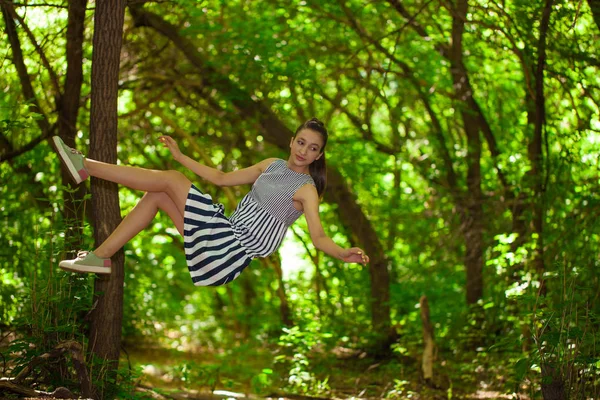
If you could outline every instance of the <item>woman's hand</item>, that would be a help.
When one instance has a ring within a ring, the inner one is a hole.
[[[362,249],[356,247],[351,248],[343,250],[340,255],[341,259],[345,262],[352,263],[360,263],[365,265],[369,262],[369,258]]]
[[[169,149],[174,159],[174,160],[179,161],[183,154],[182,154],[177,143],[172,137],[166,135],[164,136],[159,137],[159,141],[163,143],[163,145]]]

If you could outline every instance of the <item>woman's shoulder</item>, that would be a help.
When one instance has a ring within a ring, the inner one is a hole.
[[[297,189],[294,195],[294,199],[302,202],[305,201],[319,201],[319,196],[316,187],[312,179],[308,180]]]
[[[259,163],[260,168],[261,172],[262,173],[266,172],[269,169],[273,167],[283,160],[276,158],[267,158]]]

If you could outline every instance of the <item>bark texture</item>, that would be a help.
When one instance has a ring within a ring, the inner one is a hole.
[[[422,369],[423,377],[427,382],[431,382],[433,378],[433,368],[435,344],[434,339],[434,330],[430,320],[430,311],[427,296],[422,296],[420,300],[420,304],[421,318],[423,326],[423,339],[424,347],[422,359]]]
[[[468,11],[468,0],[458,0],[456,7],[456,13],[453,19],[452,30],[452,46],[449,51],[449,59],[452,65],[451,72],[456,94],[459,100],[467,103],[470,107],[461,109],[461,115],[467,140],[467,189],[460,204],[462,227],[466,248],[465,263],[467,279],[466,286],[466,296],[467,304],[476,304],[483,296],[483,229],[484,231],[481,183],[481,157],[480,122],[478,114],[471,112],[476,106],[473,96],[473,91],[463,59],[463,48],[462,43],[465,23]]]
[[[68,146],[75,147],[75,139],[77,132],[77,119],[79,111],[81,88],[83,80],[83,55],[84,25],[87,0],[74,0],[69,2],[68,7],[67,39],[66,48],[67,69],[64,84],[64,89],[57,99],[58,116],[58,134]],[[64,217],[66,225],[74,229],[66,231],[66,241],[74,252],[82,248],[83,228],[83,222],[84,213],[83,200],[87,190],[86,185],[78,185],[73,193],[63,192],[65,208]],[[62,181],[64,186],[74,187],[69,172],[62,168]]]
[[[544,207],[544,176],[547,171],[544,171],[543,160],[543,132],[546,120],[545,109],[544,82],[544,72],[546,64],[546,43],[552,9],[553,0],[547,0],[543,9],[540,27],[540,34],[538,46],[538,55],[535,76],[535,111],[534,132],[529,144],[528,152],[531,164],[530,177],[533,191],[532,212],[533,219],[532,224],[533,232],[537,234],[537,240],[533,263],[534,268],[538,275],[541,281],[540,292],[545,296],[546,290],[545,280],[543,278],[543,274],[545,270],[544,255],[543,221],[545,212]]]
[[[110,0],[96,3],[94,22],[95,26],[93,40],[90,139],[90,158],[110,163],[116,163],[117,131],[117,104],[120,52],[122,40],[125,5],[125,0]],[[112,257],[112,273],[107,278],[97,279],[95,283],[94,309],[91,315],[89,345],[92,352],[97,358],[106,362],[108,371],[116,373],[120,350],[123,306],[124,258],[123,251],[121,250]],[[121,221],[117,184],[92,178],[92,207],[94,215],[94,231],[96,246],[103,242]],[[105,383],[112,377],[107,374],[103,376]],[[96,393],[96,397],[106,397],[106,393]]]

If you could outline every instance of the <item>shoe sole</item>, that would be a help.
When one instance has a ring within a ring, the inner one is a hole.
[[[79,184],[84,180],[80,176],[78,172],[70,161],[68,156],[64,150],[60,142],[60,138],[56,136],[52,138],[53,146],[59,155],[59,158],[62,164],[69,172],[73,181],[77,184]]]
[[[69,266],[63,265],[59,265],[60,268],[66,271],[80,273],[88,273],[105,274],[109,274],[111,273],[111,269],[107,267],[89,266],[84,266],[80,265],[76,266],[79,268],[74,268]]]

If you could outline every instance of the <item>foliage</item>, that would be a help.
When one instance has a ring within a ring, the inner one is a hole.
[[[333,336],[328,333],[322,333],[318,331],[320,325],[310,324],[306,327],[306,331],[301,331],[299,327],[294,327],[290,329],[283,328],[283,333],[279,339],[279,345],[284,349],[284,354],[276,357],[276,361],[285,365],[284,369],[288,370],[286,388],[293,392],[317,396],[324,395],[331,391],[328,382],[328,377],[321,379],[317,378],[312,371],[311,363],[309,359],[311,350],[318,346],[323,346],[323,340],[329,339]]]
[[[597,355],[600,234],[597,222],[599,206],[600,118],[599,29],[586,2],[553,1],[546,40],[546,61],[542,75],[537,72],[544,2],[471,0],[466,14],[459,63],[453,58],[457,21],[454,3],[421,1],[234,1],[148,3],[143,6],[177,27],[180,36],[191,43],[206,68],[200,68],[164,35],[135,25],[130,13],[126,19],[119,85],[119,163],[147,168],[181,169],[155,139],[164,133],[174,136],[189,156],[227,170],[245,167],[270,156],[287,158],[287,153],[267,138],[265,127],[241,110],[236,95],[213,85],[206,72],[210,69],[269,111],[290,130],[314,115],[326,121],[330,132],[327,154],[328,165],[341,173],[370,225],[376,231],[389,281],[392,332],[375,332],[371,327],[371,292],[369,268],[341,263],[315,250],[303,218],[293,226],[281,252],[282,285],[272,262],[255,261],[238,280],[224,287],[196,289],[187,276],[182,240],[166,216],[161,213],[147,229],[127,244],[123,336],[125,349],[162,347],[179,354],[190,352],[199,358],[163,362],[170,378],[188,389],[235,388],[267,394],[282,383],[288,391],[318,396],[333,395],[342,387],[354,390],[340,395],[357,397],[365,387],[355,383],[374,364],[389,368],[366,393],[393,398],[437,396],[451,398],[478,391],[483,380],[500,393],[528,393],[535,399],[548,378],[542,371],[547,364],[559,372],[571,397],[597,397],[600,386]],[[92,308],[91,279],[58,272],[57,263],[71,249],[72,232],[83,226],[85,247],[93,247],[90,221],[64,222],[64,207],[73,194],[60,182],[60,163],[44,140],[30,150],[0,162],[0,338],[11,332],[16,339],[2,349],[13,376],[33,359],[67,338],[86,344],[87,312]],[[0,40],[0,158],[17,151],[40,137],[40,119],[57,122],[60,104],[54,83],[65,80],[67,8],[33,2],[14,6],[32,35],[19,20],[16,26],[39,109],[24,94],[6,34]],[[480,129],[479,178],[483,296],[474,304],[467,304],[469,230],[473,172],[465,118],[475,113],[490,129]],[[419,297],[428,296],[437,349],[435,390],[418,381],[423,333]],[[89,143],[89,100],[94,8],[87,10],[84,52],[84,77],[76,143],[85,152]],[[360,245],[361,233],[344,224],[344,204],[325,202],[319,207],[324,229],[340,246]],[[365,358],[343,363],[344,373],[328,371],[340,349],[361,355],[382,337],[394,338],[386,362]],[[532,156],[538,82],[542,83],[545,97],[540,172],[531,175],[537,159]],[[184,172],[230,212],[249,187],[215,188]],[[64,385],[77,389],[72,370],[65,364],[35,371],[49,386]],[[135,384],[146,375],[135,368],[119,372],[120,398],[135,398]],[[130,211],[142,194],[123,187],[119,190],[122,215]],[[473,102],[461,96],[453,72],[465,68]],[[287,302],[293,326],[284,327],[283,301]],[[538,211],[544,217],[541,229],[534,228]],[[89,200],[76,205],[89,211]],[[541,253],[544,269],[535,268]]]

